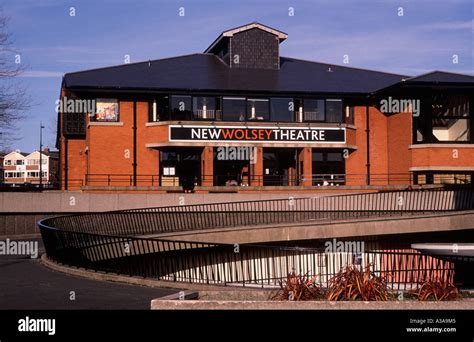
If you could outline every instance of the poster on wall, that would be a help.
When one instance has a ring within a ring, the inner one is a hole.
[[[118,101],[114,99],[96,99],[96,115],[95,117],[97,121],[118,121],[118,117],[119,109]]]

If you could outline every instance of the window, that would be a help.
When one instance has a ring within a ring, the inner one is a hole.
[[[24,177],[24,173],[22,172],[6,172],[5,175],[6,178],[22,178]]]
[[[432,106],[432,133],[435,141],[444,142],[465,142],[470,141],[469,98],[462,96],[456,96],[441,94],[434,95]]]
[[[345,123],[348,124],[354,125],[355,111],[355,107],[353,106],[346,106],[346,112],[345,119]]]
[[[325,101],[323,100],[309,99],[305,99],[303,103],[304,107],[304,121],[325,121]]]
[[[223,97],[223,121],[245,121],[247,107],[245,98],[229,97]]]
[[[326,122],[333,123],[339,123],[343,122],[343,115],[342,100],[337,100],[329,99],[327,100],[326,101]]]
[[[192,117],[191,112],[191,96],[171,96],[171,120],[191,120]]]
[[[96,112],[94,117],[96,121],[105,121],[114,122],[118,121],[119,115],[119,105],[117,99],[96,99]]]
[[[247,107],[248,119],[251,120],[268,120],[270,119],[269,108],[269,103],[268,99],[248,99],[247,102]]]
[[[153,101],[149,102],[149,122],[153,122],[164,121],[169,120],[169,97],[167,96],[159,96],[161,97],[156,97]]]
[[[24,160],[15,160],[15,165],[24,165]]]
[[[342,151],[333,149],[324,150],[318,149],[320,150],[313,150],[312,157],[312,163],[313,185],[341,185],[345,184],[345,160]]]
[[[220,99],[216,97],[193,97],[193,118],[200,120],[218,120],[221,118],[220,103]]]
[[[7,166],[12,165],[12,160],[7,159],[5,160],[4,161],[4,165]]]
[[[271,98],[270,104],[272,121],[279,122],[289,122],[294,121],[295,104],[293,98]]]
[[[461,173],[451,172],[436,172],[434,173],[430,172],[426,172],[415,173],[415,183],[420,185],[427,184],[454,184],[463,185],[472,184],[472,173]]]

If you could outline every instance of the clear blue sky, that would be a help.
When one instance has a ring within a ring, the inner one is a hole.
[[[436,69],[464,73],[474,73],[473,25],[474,2],[470,0],[327,0],[323,1],[281,0],[66,0],[2,0],[3,11],[11,18],[10,27],[15,46],[29,70],[21,77],[21,82],[26,86],[33,105],[26,114],[26,118],[19,126],[18,139],[12,147],[27,151],[37,149],[39,138],[39,122],[44,121],[44,144],[53,147],[55,142],[54,107],[59,94],[62,75],[67,72],[120,64],[124,61],[124,55],[130,55],[131,62],[201,52],[224,30],[254,21],[260,22],[288,33],[289,37],[281,46],[281,55],[342,65],[344,54],[349,55],[349,66],[359,67],[411,75],[415,75]],[[458,55],[458,64],[451,63],[453,54]],[[185,16],[179,16],[179,7],[185,7]],[[289,7],[294,7],[294,16],[289,16]],[[71,7],[75,8],[75,16],[70,16]],[[403,7],[403,16],[399,16],[399,7]]]

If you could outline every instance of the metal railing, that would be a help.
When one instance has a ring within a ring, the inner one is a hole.
[[[216,186],[300,186],[304,184],[314,186],[337,186],[354,185],[363,186],[368,184],[369,180],[367,174],[313,174],[307,176],[309,184],[305,182],[305,176],[301,174],[285,175],[249,175],[244,173],[242,174],[220,174],[202,175],[196,178],[195,182],[197,185]],[[84,181],[80,180],[83,184],[90,186],[134,186],[135,183],[133,174],[86,174]],[[400,185],[407,186],[414,185],[414,178],[412,173],[392,173],[382,174],[378,173],[370,175],[370,185],[380,186],[387,185]],[[136,186],[181,186],[180,176],[176,175],[170,176],[157,174],[136,174]],[[67,183],[71,183],[70,179]]]
[[[473,194],[469,191],[430,191],[426,192],[401,192],[336,196],[317,198],[305,198],[208,204],[136,209],[120,211],[66,216],[44,219],[39,225],[47,254],[53,260],[66,264],[102,271],[167,280],[209,284],[274,286],[290,272],[317,274],[322,286],[345,265],[354,263],[363,267],[371,264],[376,274],[388,276],[389,286],[395,290],[418,286],[419,282],[434,277],[452,280],[454,275],[454,263],[448,259],[423,255],[415,251],[371,250],[356,255],[352,253],[323,253],[320,249],[244,244],[240,245],[237,252],[234,244],[227,244],[168,240],[150,236],[154,234],[225,227],[256,226],[274,224],[336,220],[356,220],[362,217],[379,217],[387,219],[394,216],[420,214],[429,212],[470,210],[474,208]]]

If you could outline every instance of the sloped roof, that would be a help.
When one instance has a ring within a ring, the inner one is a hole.
[[[284,57],[279,58],[281,66],[279,70],[274,70],[231,68],[215,55],[203,53],[176,57],[71,73],[67,73],[63,79],[63,85],[67,88],[78,90],[90,88],[112,90],[152,90],[197,91],[250,92],[289,93],[370,93],[397,83],[407,76],[327,64]]]
[[[428,73],[406,79],[405,82],[410,83],[414,82],[419,83],[474,83],[474,76],[442,71],[437,71],[437,70]]]

